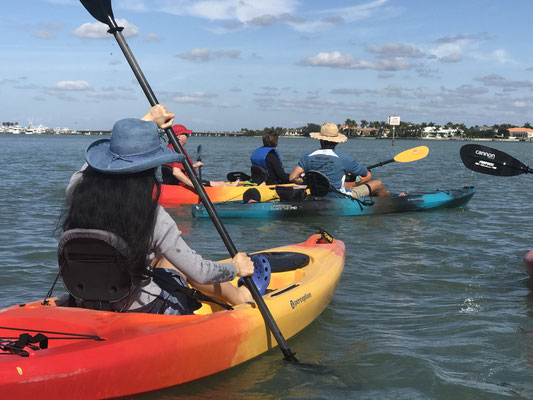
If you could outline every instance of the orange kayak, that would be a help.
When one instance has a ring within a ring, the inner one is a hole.
[[[0,392],[5,399],[25,399],[37,397],[41,399],[89,399],[125,396],[180,384],[213,374],[249,360],[275,347],[276,341],[267,328],[259,310],[250,304],[240,305],[229,311],[206,303],[193,315],[179,316],[99,311],[63,306],[59,297],[44,306],[41,301],[11,306],[0,310]],[[315,320],[326,307],[333,296],[344,266],[345,249],[343,241],[335,240],[331,243],[322,243],[321,235],[313,235],[306,242],[267,250],[261,253],[275,261],[271,261],[272,277],[264,299],[286,340],[293,336]],[[39,333],[47,337],[48,344],[42,348],[36,343],[22,348],[26,355],[7,350],[6,343],[16,341],[23,333],[34,337]]]
[[[254,188],[258,190],[261,196],[261,201],[266,202],[280,200],[276,190],[276,186],[294,186],[294,184],[287,184],[285,185],[248,186],[226,186],[214,187],[206,186],[205,189],[212,202],[216,202],[239,201],[243,199],[243,194],[249,189]],[[193,189],[178,185],[169,185],[161,184],[161,193],[159,203],[164,206],[169,206],[183,204],[195,204],[199,203],[199,196]]]

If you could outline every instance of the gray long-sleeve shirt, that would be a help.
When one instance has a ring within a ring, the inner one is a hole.
[[[150,253],[146,256],[148,265],[158,254],[166,257],[175,267],[192,281],[201,284],[211,284],[229,281],[235,278],[237,271],[236,266],[232,263],[221,263],[205,259],[189,247],[182,237],[181,233],[172,217],[160,206],[158,206]],[[135,309],[150,302],[161,293],[161,289],[149,279],[142,283],[131,297],[131,302],[127,309]],[[66,190],[68,200],[72,188],[83,178],[82,172],[88,166],[84,163],[84,166],[72,176]]]

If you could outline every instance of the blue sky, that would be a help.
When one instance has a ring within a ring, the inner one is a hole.
[[[471,125],[510,123],[520,126],[527,122],[533,123],[533,40],[531,0],[450,0],[446,1],[408,0],[325,1],[303,0],[112,0],[114,15],[158,100],[177,114],[177,121],[194,130],[238,130],[242,128],[261,129],[266,126],[298,127],[308,123],[343,122],[348,118],[358,121],[385,121],[389,115],[399,115],[403,121],[445,123],[449,121]],[[106,26],[95,21],[77,0],[21,0],[3,2],[0,18],[0,121],[41,124],[51,127],[109,129],[116,119],[143,115],[148,103],[113,37],[105,32]]]

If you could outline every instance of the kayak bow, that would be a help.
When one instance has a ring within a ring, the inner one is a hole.
[[[240,305],[228,311],[206,303],[193,315],[178,316],[100,311],[62,306],[61,299],[55,298],[46,306],[41,301],[22,305],[15,305],[1,310],[0,346],[0,390],[3,398],[33,398],[37,393],[40,399],[76,398],[89,399],[125,396],[180,384],[213,374],[244,362],[275,347],[277,342],[268,329],[257,307],[247,304]],[[260,252],[271,261],[272,275],[267,294],[263,297],[286,338],[292,337],[316,319],[329,303],[334,293],[344,266],[345,249],[342,241],[325,242],[320,235],[313,235],[305,242]],[[22,349],[29,354],[25,357],[3,348],[7,342],[13,343],[23,334],[27,333],[32,336],[40,332],[48,338],[48,348],[39,349],[35,344]]]

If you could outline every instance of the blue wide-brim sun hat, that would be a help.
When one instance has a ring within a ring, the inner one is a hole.
[[[185,156],[161,145],[158,129],[156,122],[130,118],[117,121],[113,126],[111,138],[98,140],[91,144],[87,149],[85,155],[87,163],[96,170],[104,173],[115,174],[125,174],[138,172],[153,168],[166,163],[181,162],[185,161]]]

